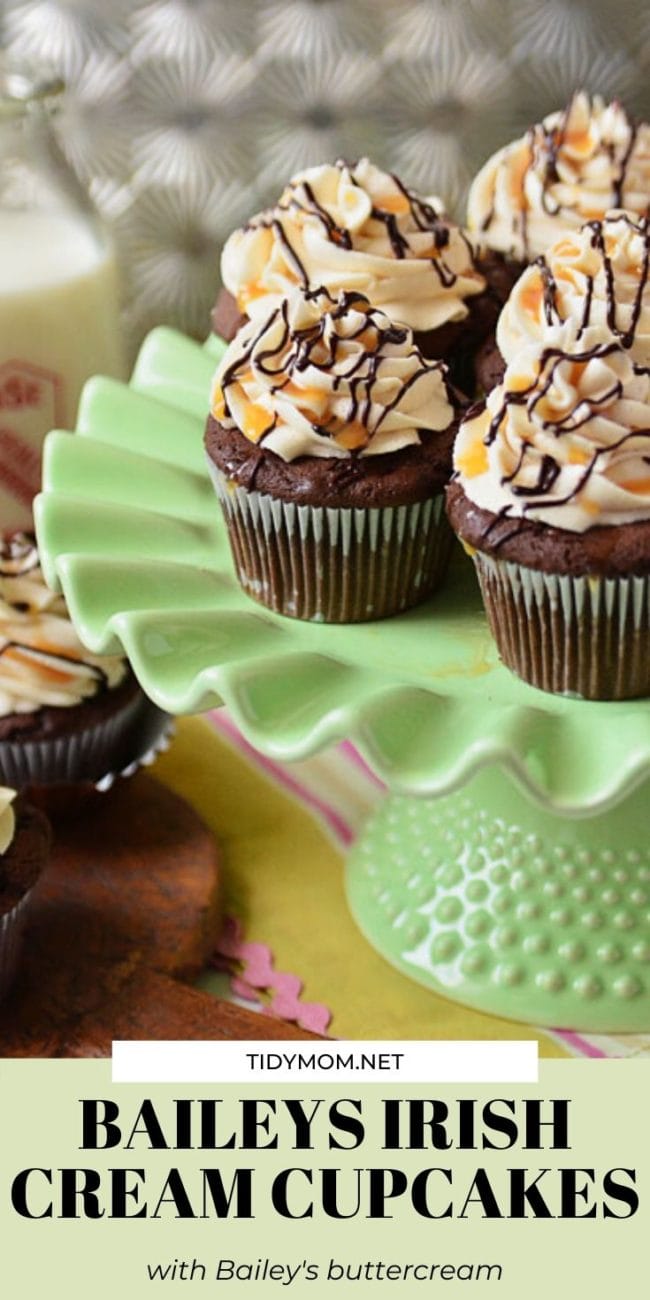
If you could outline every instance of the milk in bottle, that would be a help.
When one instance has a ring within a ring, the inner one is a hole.
[[[58,149],[52,133],[50,106],[57,86],[40,84],[0,66],[0,531],[31,525],[31,501],[39,489],[42,441],[51,427],[73,428],[80,391],[86,379],[96,372],[123,378],[124,366],[119,326],[118,276],[113,252],[105,232]]]

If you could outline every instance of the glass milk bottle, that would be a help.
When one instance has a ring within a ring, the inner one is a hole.
[[[31,502],[39,488],[43,436],[53,427],[74,428],[79,395],[85,380],[94,373],[125,377],[119,323],[118,276],[112,248],[102,224],[58,146],[53,132],[52,117],[63,83],[37,79],[0,64],[0,531],[31,526]]]

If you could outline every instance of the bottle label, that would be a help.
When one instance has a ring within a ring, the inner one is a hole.
[[[16,358],[0,364],[0,526],[3,530],[31,527],[33,499],[40,489],[43,436],[51,429],[64,424],[64,381],[61,375]]]

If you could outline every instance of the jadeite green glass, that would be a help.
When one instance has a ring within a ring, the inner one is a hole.
[[[224,345],[214,338],[204,347],[168,329],[157,329],[145,341],[130,386],[98,377],[89,382],[82,397],[76,435],[56,430],[47,438],[42,493],[36,504],[37,529],[47,580],[63,588],[80,637],[98,654],[124,647],[146,692],[170,713],[198,712],[226,702],[247,738],[263,752],[286,761],[299,758],[348,735],[392,790],[351,856],[347,877],[351,904],[362,929],[386,957],[411,975],[461,1001],[508,1016],[587,1029],[650,1030],[650,850],[647,845],[650,750],[650,701],[588,703],[544,694],[518,681],[499,662],[485,620],[471,566],[459,550],[445,589],[420,608],[383,623],[338,627],[300,623],[274,615],[244,595],[234,577],[221,516],[205,467],[202,436],[212,373]]]

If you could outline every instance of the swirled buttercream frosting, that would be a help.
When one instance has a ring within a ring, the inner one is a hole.
[[[15,813],[12,805],[16,795],[16,791],[8,787],[0,787],[0,854],[5,854],[13,841],[15,830]]]
[[[600,97],[577,92],[564,110],[552,113],[530,129],[524,137],[502,148],[486,162],[471,186],[468,203],[468,228],[489,247],[529,261],[543,253],[562,232],[580,227],[585,221],[601,219],[611,208],[623,208],[639,216],[648,212],[650,185],[650,125],[633,121],[617,101],[608,104]]]
[[[610,333],[639,365],[650,365],[650,224],[647,217],[637,218],[620,211],[610,213],[601,221],[593,220],[576,232],[564,235],[525,271],[515,285],[499,319],[497,330],[497,342],[504,361],[509,362],[523,346],[542,341],[549,326],[573,322],[578,341],[589,327],[596,326]]]
[[[116,686],[125,678],[127,670],[126,660],[116,656],[97,658],[82,646],[70,621],[63,597],[52,592],[45,584],[34,539],[27,534],[15,534],[0,543],[0,718],[11,714],[33,712],[44,706],[71,707],[104,689]]]
[[[322,291],[295,291],[261,323],[257,319],[244,326],[230,345],[214,377],[211,407],[213,416],[223,427],[239,429],[246,437],[289,462],[301,456],[332,457],[368,456],[392,452],[420,441],[420,430],[446,430],[454,418],[445,363],[424,360],[408,327],[395,325],[361,295],[342,292],[336,299]]]
[[[569,325],[549,330],[544,343],[524,348],[508,366],[503,383],[491,392],[483,409],[472,412],[460,426],[454,449],[454,469],[466,496],[481,508],[501,518],[526,518],[578,533],[597,525],[627,524],[650,518],[650,370],[635,363],[629,352],[596,327],[584,330],[579,340]]]
[[[294,288],[359,291],[393,320],[421,332],[463,319],[469,314],[466,300],[486,289],[486,281],[477,269],[474,248],[464,232],[446,217],[439,198],[420,196],[364,158],[353,167],[341,161],[308,169],[294,176],[274,207],[259,214],[230,236],[223,250],[221,268],[223,283],[236,299],[240,310],[252,317],[276,304]]]

